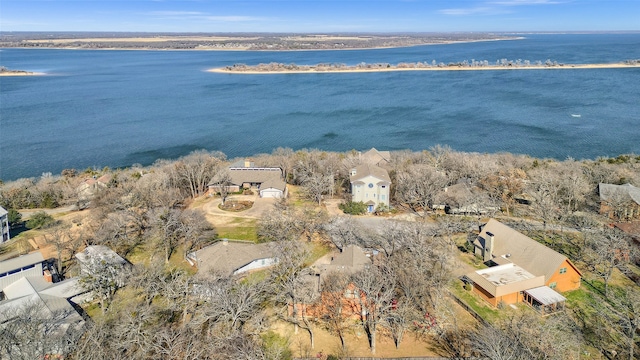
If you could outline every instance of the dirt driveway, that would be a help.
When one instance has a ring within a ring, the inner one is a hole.
[[[233,200],[240,201],[252,201],[253,205],[250,209],[238,212],[234,212],[222,210],[218,207],[221,203],[221,198],[212,198],[202,206],[203,211],[208,215],[212,215],[216,217],[223,216],[225,217],[240,218],[259,219],[265,214],[273,209],[273,205],[279,200],[272,198],[261,198],[257,195],[235,195],[227,197],[227,201]]]

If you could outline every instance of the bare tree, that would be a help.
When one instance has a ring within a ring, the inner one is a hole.
[[[385,325],[389,330],[394,341],[396,348],[399,348],[400,344],[402,341],[407,330],[411,327],[415,320],[420,318],[419,314],[416,308],[410,303],[408,299],[404,299],[400,300],[393,300],[391,309],[388,313],[385,320]]]
[[[371,234],[364,228],[360,222],[351,217],[345,216],[336,216],[329,220],[329,222],[324,226],[325,230],[328,234],[331,241],[338,249],[342,250],[345,246],[353,244],[363,247]]]
[[[42,359],[58,355],[64,357],[73,350],[76,340],[82,333],[83,320],[72,308],[52,311],[42,302],[28,301],[18,306],[14,306],[10,311],[0,312],[0,357],[4,359],[22,359],[26,360],[37,359]]]
[[[608,297],[609,282],[615,268],[629,262],[631,249],[627,237],[620,230],[604,228],[592,234],[589,238],[585,261],[588,265],[591,271],[599,276],[604,281],[604,296]]]
[[[225,204],[226,200],[230,193],[230,186],[232,183],[232,179],[229,170],[225,168],[218,171],[214,177],[212,181],[216,186],[216,188],[220,194],[222,203],[223,206]]]
[[[532,354],[517,341],[500,329],[489,325],[483,325],[475,332],[471,334],[471,343],[474,351],[484,357],[494,360],[523,360],[533,358]]]
[[[221,161],[224,160],[224,155],[220,153],[211,154],[205,151],[195,151],[187,156],[180,158],[174,165],[173,176],[178,186],[188,191],[191,197],[195,198],[202,194],[206,191],[208,183],[214,176]]]
[[[297,333],[299,327],[305,330],[309,333],[311,348],[314,348],[314,329],[307,309],[319,300],[319,294],[317,290],[317,285],[313,284],[313,279],[306,270],[306,264],[309,259],[310,253],[308,248],[303,244],[296,241],[281,241],[276,244],[279,253],[278,264],[274,266],[271,272],[271,276],[274,287],[274,292],[276,301],[283,305],[280,316],[283,320],[293,324]]]
[[[302,181],[302,186],[307,197],[311,200],[316,201],[319,205],[322,203],[323,195],[330,194],[333,190],[334,177],[330,174],[316,173],[311,173],[304,177]]]
[[[189,251],[213,237],[213,233],[211,227],[202,214],[194,210],[182,210],[162,208],[158,208],[153,211],[151,216],[154,229],[153,235],[155,236],[160,248],[164,251],[164,256],[165,262],[168,262],[175,249],[182,244],[187,244],[185,251]]]
[[[346,350],[345,336],[349,326],[349,314],[346,308],[346,304],[343,300],[345,291],[349,285],[349,279],[344,273],[334,272],[328,274],[324,279],[322,285],[322,292],[320,302],[321,309],[324,310],[320,320],[330,332],[338,336],[340,340],[341,348]]]
[[[624,342],[621,346],[627,354],[629,360],[635,359],[637,356],[638,341],[640,338],[640,305],[640,291],[636,288],[632,287],[628,287],[621,290],[619,294],[611,298],[610,313],[607,314],[607,319],[610,325],[621,335]]]
[[[48,244],[53,245],[56,251],[56,261],[57,271],[60,275],[64,275],[63,268],[63,259],[68,260],[72,256],[68,253],[68,249],[73,247],[71,243],[72,239],[70,232],[68,227],[61,224],[56,226],[43,234],[44,241]],[[67,255],[65,258],[65,253]]]
[[[423,218],[430,211],[435,198],[438,194],[447,184],[446,176],[441,172],[431,166],[423,165],[415,165],[404,171],[398,171],[396,175],[396,200],[401,203],[405,204],[413,211],[419,215],[421,210]]]
[[[111,302],[117,290],[123,286],[127,278],[128,268],[123,266],[123,264],[117,259],[110,257],[101,258],[96,256],[91,256],[87,261],[82,264],[82,271],[79,280],[80,285],[86,290],[91,292],[94,296],[98,298],[103,314]]]
[[[283,176],[286,182],[287,181],[292,170],[293,165],[292,164],[294,157],[294,153],[292,149],[288,148],[283,148],[279,147],[272,152],[272,156],[277,166],[281,168],[283,172]]]
[[[376,339],[378,326],[384,323],[394,305],[395,287],[395,275],[389,267],[384,266],[380,267],[374,267],[355,273],[352,277],[352,281],[357,289],[358,293],[357,297],[360,305],[361,313],[361,321],[369,340],[371,352],[374,355],[376,351]]]
[[[521,194],[525,186],[526,174],[522,169],[510,168],[512,169],[501,170],[496,174],[481,179],[480,184],[489,194],[491,198],[501,201],[505,206],[507,216],[511,216],[510,209],[512,209],[515,203],[516,196]]]

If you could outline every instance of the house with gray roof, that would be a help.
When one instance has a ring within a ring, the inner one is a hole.
[[[380,151],[375,148],[371,148],[371,149],[363,153],[359,154],[360,160],[364,163],[373,165],[378,166],[385,166],[389,164],[391,156],[389,151]]]
[[[332,272],[341,272],[347,274],[352,274],[368,268],[372,263],[371,255],[366,253],[361,247],[352,244],[346,246],[338,253],[333,256],[328,264],[320,264],[313,266],[317,273],[322,274],[326,274]]]
[[[9,226],[8,217],[8,211],[2,207],[0,207],[0,243],[8,241],[10,238]]]
[[[277,167],[256,167],[254,163],[249,160],[234,162],[228,169],[230,177],[230,183],[225,185],[230,192],[238,192],[242,189],[256,189],[259,193],[260,197],[275,198],[279,198],[286,197],[287,193],[286,183],[281,169]],[[209,191],[213,192],[220,192],[220,188],[221,184],[215,179],[208,184]]]
[[[43,277],[43,264],[45,260],[40,252],[39,251],[24,255],[0,262],[0,291],[3,291],[8,286],[24,277]]]
[[[256,270],[267,268],[274,265],[278,262],[276,253],[273,244],[267,243],[257,244],[250,242],[230,241],[225,239],[195,252],[188,254],[187,258],[192,265],[196,265],[200,274],[205,275],[211,272],[218,272],[230,275],[237,275]]]
[[[613,219],[613,218],[625,221],[640,219],[640,189],[628,183],[621,185],[599,183],[599,194],[601,202],[600,213],[608,216]]]
[[[55,284],[45,281],[42,276],[29,276],[21,278],[5,288],[3,292],[4,300],[0,301],[0,329],[13,332],[21,326],[13,327],[14,323],[28,319],[32,322],[29,326],[41,326],[39,330],[42,336],[48,339],[54,337],[61,340],[65,343],[72,343],[81,334],[79,330],[83,327],[85,322],[83,318],[77,311],[70,299],[84,292],[75,279],[66,280]],[[0,358],[9,358],[21,353],[21,343],[13,343],[14,348],[0,347]],[[43,345],[45,353],[54,354],[64,353],[64,347],[54,341],[48,341]]]
[[[91,245],[74,255],[80,265],[81,271],[84,274],[94,275],[107,273],[114,276],[118,286],[123,286],[126,284],[128,271],[132,266],[128,261],[123,258],[114,251],[108,247],[103,245]]]
[[[474,292],[494,306],[523,302],[528,302],[533,306],[545,311],[556,310],[564,298],[557,292],[565,292],[579,288],[582,274],[567,257],[513,229],[501,223],[494,219],[490,219],[482,228],[481,232],[472,243],[476,255],[482,258],[489,268],[473,272],[465,275],[466,280],[473,284]],[[531,293],[530,289],[538,289]]]
[[[374,212],[380,206],[389,207],[389,201],[391,181],[388,172],[381,167],[369,164],[363,164],[352,169],[350,173],[351,193],[353,202],[362,202],[366,204],[368,213]]]

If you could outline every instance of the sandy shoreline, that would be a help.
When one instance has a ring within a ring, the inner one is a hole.
[[[628,68],[640,68],[640,64],[634,64],[615,63],[611,64],[568,64],[561,66],[489,66],[467,67],[454,66],[436,67],[412,68],[397,68],[393,67],[389,68],[357,69],[357,68],[318,70],[312,68],[308,70],[285,70],[263,71],[231,71],[224,68],[213,68],[206,71],[208,72],[234,74],[284,74],[337,73],[359,73],[382,72],[417,71],[481,71],[502,70],[506,71],[517,70],[557,70],[580,69],[605,69]]]
[[[43,73],[33,72],[17,71],[3,71],[5,72],[0,72],[0,76],[35,76],[46,75]]]

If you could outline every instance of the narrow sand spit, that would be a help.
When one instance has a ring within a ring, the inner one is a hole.
[[[394,66],[383,68],[337,68],[333,69],[329,68],[318,69],[314,66],[311,66],[306,69],[296,70],[269,70],[261,71],[255,70],[239,71],[229,70],[225,68],[215,68],[207,70],[208,72],[238,74],[292,74],[315,73],[350,73],[383,72],[414,71],[482,71],[501,70],[505,71],[514,70],[559,70],[582,69],[603,69],[626,68],[640,68],[640,64],[610,63],[606,64],[569,64],[554,66],[484,66],[470,67],[456,66],[434,67],[410,68],[399,68]]]

